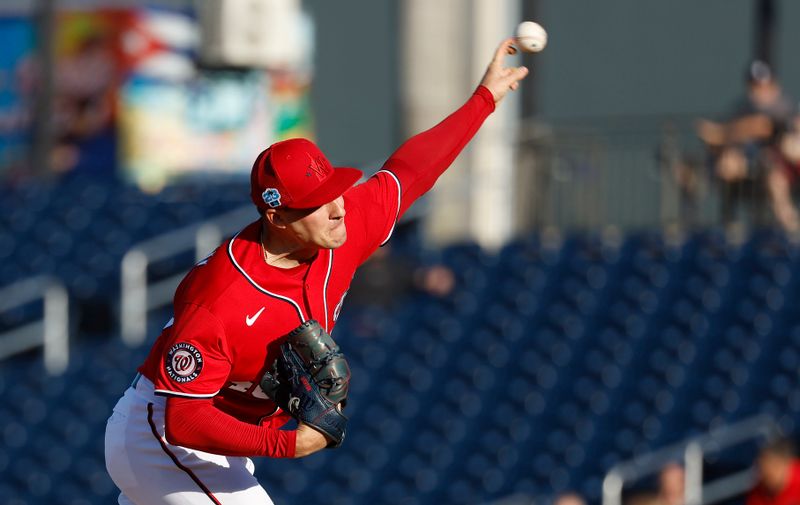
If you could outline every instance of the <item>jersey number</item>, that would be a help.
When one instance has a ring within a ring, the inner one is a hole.
[[[260,399],[269,400],[270,398],[264,393],[259,384],[255,384],[252,382],[242,381],[244,382],[232,382],[227,388],[242,393],[249,394],[254,397]]]

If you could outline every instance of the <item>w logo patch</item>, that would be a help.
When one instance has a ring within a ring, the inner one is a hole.
[[[305,176],[310,177],[312,174],[316,176],[318,180],[322,180],[332,171],[331,167],[325,159],[319,156],[314,158],[310,158],[310,162]]]

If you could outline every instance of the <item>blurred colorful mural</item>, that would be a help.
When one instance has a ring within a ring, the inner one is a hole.
[[[152,192],[183,176],[201,173],[248,173],[253,159],[265,147],[276,140],[296,136],[314,137],[309,102],[311,78],[311,42],[307,41],[302,60],[279,68],[211,68],[201,65],[198,53],[201,30],[194,11],[145,7],[60,12],[56,21],[52,119],[53,149],[49,160],[50,170],[59,174],[82,173],[123,177]],[[31,138],[32,104],[43,74],[37,70],[33,56],[35,27],[29,17],[3,17],[0,22],[4,42],[0,47],[0,177],[23,176],[37,172],[26,165]],[[297,31],[310,39],[313,35],[310,19],[302,13],[296,19],[304,27]]]

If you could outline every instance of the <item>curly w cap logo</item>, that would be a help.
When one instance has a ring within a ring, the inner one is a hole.
[[[277,207],[281,205],[281,195],[279,191],[275,188],[267,188],[262,194],[262,198],[264,202],[268,205],[273,208]]]
[[[324,157],[320,156],[313,157],[309,155],[310,162],[307,168],[306,177],[310,177],[313,173],[319,181],[324,180],[333,170],[328,161]]]
[[[165,369],[170,378],[176,382],[181,383],[189,382],[198,377],[202,369],[203,363],[202,355],[199,350],[190,344],[181,342],[173,345],[168,351],[165,362]]]

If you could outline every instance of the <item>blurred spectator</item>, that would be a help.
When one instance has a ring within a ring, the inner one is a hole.
[[[658,501],[660,505],[684,505],[685,493],[685,472],[683,466],[677,463],[669,463],[659,472],[659,478]]]
[[[776,148],[769,153],[772,158],[773,168],[768,175],[768,188],[774,212],[778,221],[785,230],[794,233],[800,232],[800,219],[793,200],[793,192],[797,190],[797,184],[800,177],[800,115],[795,115],[789,123],[785,132],[781,135]]]
[[[706,187],[702,161],[696,156],[687,155],[680,141],[680,133],[678,128],[673,122],[667,122],[662,126],[661,139],[656,151],[656,159],[662,171],[663,176],[674,182],[678,192],[677,221],[684,228],[693,229],[699,224],[700,210],[700,203]]]
[[[796,457],[794,446],[789,439],[779,439],[763,448],[760,453],[756,462],[758,479],[757,485],[748,495],[746,505],[800,505],[800,462]]]
[[[582,496],[575,492],[567,492],[557,496],[553,502],[553,505],[586,505],[586,501]]]
[[[392,247],[388,244],[375,251],[368,261],[364,263],[353,281],[347,296],[348,304],[364,306],[376,306],[388,309],[395,303],[401,300],[403,296],[416,292],[424,293],[436,297],[444,297],[452,291],[455,283],[453,272],[447,267],[440,265],[422,265],[408,257],[392,253]]]
[[[640,491],[633,494],[625,500],[625,505],[683,505],[685,502],[685,472],[683,466],[675,462],[671,462],[664,466],[658,474],[658,479],[657,490]]]
[[[637,492],[633,493],[628,497],[624,500],[625,505],[660,505],[660,501],[658,495],[651,491],[649,492]]]
[[[749,199],[759,207],[762,188],[765,182],[776,219],[784,229],[793,232],[800,231],[800,220],[789,198],[785,170],[778,161],[780,157],[780,143],[797,113],[795,104],[782,90],[769,65],[761,61],[755,61],[749,66],[747,74],[748,91],[745,98],[735,108],[729,120],[719,123],[701,119],[697,124],[698,135],[708,147],[711,155],[713,172],[722,188],[722,218],[725,224],[730,224],[734,221],[736,208],[740,202]]]

